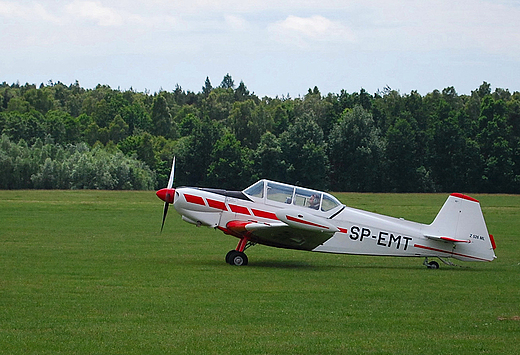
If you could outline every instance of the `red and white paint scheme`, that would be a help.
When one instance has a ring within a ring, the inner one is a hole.
[[[478,201],[468,196],[456,193],[450,195],[434,220],[431,224],[422,224],[348,207],[339,202],[335,197],[328,193],[267,180],[261,180],[242,191],[229,191],[217,189],[186,187],[173,188],[174,161],[168,187],[157,191],[157,196],[165,202],[163,225],[170,203],[185,221],[200,226],[212,227],[240,239],[236,248],[227,254],[226,261],[232,265],[247,265],[248,259],[243,251],[250,246],[258,244],[282,248],[322,252],[367,255],[425,257],[424,264],[430,268],[438,268],[439,264],[434,261],[428,262],[428,258],[437,257],[447,264],[446,257],[466,261],[491,261],[495,259],[493,236],[489,233]]]

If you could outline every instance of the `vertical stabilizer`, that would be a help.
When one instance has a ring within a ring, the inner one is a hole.
[[[425,228],[425,236],[438,239],[440,242],[449,243],[453,243],[453,257],[465,261],[491,261],[495,258],[493,237],[488,232],[479,201],[471,197],[461,194],[455,193],[450,195],[433,222]]]

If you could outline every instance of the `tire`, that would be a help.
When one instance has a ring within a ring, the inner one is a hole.
[[[235,251],[237,250],[230,250],[226,255],[226,263],[231,264],[232,257],[233,253],[237,252]]]
[[[439,269],[439,265],[436,261],[432,261],[428,263],[428,268],[433,269]]]

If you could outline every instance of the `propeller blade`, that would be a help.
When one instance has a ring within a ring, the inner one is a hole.
[[[161,234],[164,226],[165,221],[168,211],[169,203],[167,202],[165,202],[163,216],[161,230]]]
[[[172,195],[170,195],[170,192],[175,192],[175,190],[172,190],[174,180],[175,164],[175,156],[173,159],[172,167],[168,183],[167,188],[159,190],[157,193],[157,196],[165,201],[163,216],[161,228],[161,232],[162,232],[165,222],[166,217],[167,215],[170,202]]]
[[[174,157],[172,165],[172,167],[168,183],[167,188],[172,188],[174,180],[175,164],[175,157]]]

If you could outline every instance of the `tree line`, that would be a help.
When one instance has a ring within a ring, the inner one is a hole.
[[[68,86],[60,82],[41,84],[0,84],[0,189],[46,188],[150,189],[166,186],[173,156],[177,157],[175,185],[210,186],[231,189],[242,189],[261,177],[321,189],[336,191],[411,192],[489,192],[520,193],[520,93],[498,88],[493,91],[486,81],[468,95],[459,95],[453,87],[433,91],[423,96],[415,90],[406,95],[387,87],[372,94],[365,91],[322,94],[316,86],[302,97],[258,97],[241,82],[237,85],[228,73],[218,87],[213,87],[208,77],[198,93],[184,90],[178,84],[173,91],[161,90],[155,93],[113,89],[104,84],[87,90],[76,82]]]

